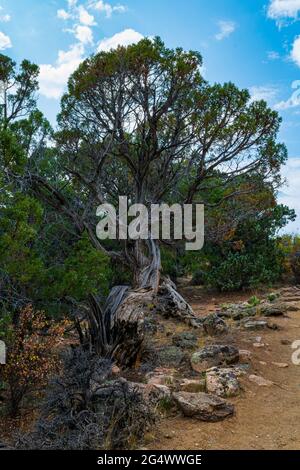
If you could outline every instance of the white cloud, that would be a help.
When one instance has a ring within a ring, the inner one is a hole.
[[[81,25],[77,25],[75,28],[74,33],[77,40],[83,44],[93,44],[93,33],[90,27]]]
[[[297,80],[293,82],[291,87],[295,90],[290,97],[286,101],[282,101],[278,103],[274,106],[275,109],[280,110],[284,110],[300,106],[300,80]]]
[[[4,50],[8,48],[11,48],[12,46],[11,40],[10,40],[9,36],[8,36],[2,32],[0,32],[0,50]]]
[[[58,99],[62,95],[69,77],[75,70],[83,59],[84,57],[84,48],[82,44],[75,44],[67,51],[59,51],[57,60],[55,65],[45,64],[40,65],[40,73],[39,77],[40,93],[48,98]]]
[[[218,22],[219,30],[219,32],[215,35],[215,39],[220,40],[222,40],[230,35],[235,31],[236,27],[235,23],[232,21],[224,21],[222,20]]]
[[[269,4],[268,11],[268,16],[273,19],[279,20],[285,18],[297,18],[298,14],[300,10],[300,0],[271,0]]]
[[[275,98],[278,92],[277,88],[275,86],[271,85],[265,85],[263,86],[256,86],[250,87],[251,101],[264,100],[269,103]]]
[[[120,45],[123,46],[127,46],[131,44],[139,42],[144,36],[136,31],[132,29],[126,29],[121,32],[116,34],[109,38],[105,38],[99,42],[97,50],[100,51],[108,51],[117,47]]]
[[[71,17],[70,12],[69,14],[66,10],[62,9],[58,9],[60,10],[57,10],[57,16],[58,18],[63,20],[67,20]]]
[[[291,54],[291,58],[300,68],[300,36],[299,36],[295,38],[292,48]]]
[[[77,3],[77,0],[68,0],[68,2],[69,8],[70,8],[74,7]]]
[[[102,0],[97,0],[99,1],[92,1],[90,4],[91,7],[100,12],[101,12],[105,13],[106,17],[110,18],[114,12],[117,12],[122,13],[126,11],[126,7],[123,5],[119,5],[113,6],[109,3],[106,2]]]
[[[79,19],[80,23],[86,26],[91,26],[95,25],[95,23],[94,16],[89,13],[82,4],[78,8]]]

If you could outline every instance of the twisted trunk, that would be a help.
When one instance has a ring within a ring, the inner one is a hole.
[[[161,269],[161,261],[160,248],[157,240],[150,239],[146,241],[147,253],[145,253],[144,241],[138,239],[135,244],[135,257],[136,263],[133,267],[133,276],[134,286],[138,288],[150,288],[157,292],[160,283]]]
[[[136,259],[138,263],[134,268],[134,277],[135,287],[123,286],[117,286],[112,289],[102,310],[95,296],[90,296],[88,314],[88,330],[81,333],[82,340],[100,356],[109,357],[122,366],[130,367],[134,364],[139,354],[145,336],[144,325],[145,318],[155,312],[167,317],[172,317],[183,321],[196,328],[202,328],[202,321],[196,317],[191,307],[177,291],[174,283],[168,278],[161,278],[160,250],[157,242],[151,239],[148,243],[148,250],[147,255],[144,254],[141,243],[136,243]]]

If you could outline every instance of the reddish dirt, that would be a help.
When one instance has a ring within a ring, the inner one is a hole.
[[[281,340],[289,340],[291,343],[300,338],[300,302],[299,311],[289,312],[287,317],[272,319],[280,328],[279,330],[268,330],[249,332],[243,332],[233,329],[227,340],[241,348],[251,351],[251,368],[242,379],[243,392],[239,397],[227,400],[235,405],[235,416],[219,423],[208,423],[189,418],[183,418],[180,414],[163,419],[160,423],[155,437],[148,445],[149,449],[171,450],[218,449],[300,449],[300,366],[293,365],[291,358],[293,351],[290,344],[282,345]],[[186,288],[184,293],[186,297],[190,299],[195,312],[200,315],[213,311],[218,304],[248,299],[249,293],[245,294],[215,295],[215,299],[208,295],[202,294],[196,289]],[[248,380],[248,374],[256,374],[275,382],[272,387],[260,387]],[[255,336],[261,336],[261,341],[266,346],[259,348],[254,348]],[[271,362],[288,363],[288,368],[280,368]]]

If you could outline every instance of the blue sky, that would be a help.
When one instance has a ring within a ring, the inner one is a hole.
[[[289,227],[290,231],[300,231],[300,9],[300,0],[184,0],[74,0],[0,0],[0,51],[19,61],[26,57],[41,66],[39,106],[53,124],[59,108],[59,101],[68,76],[87,55],[98,50],[106,50],[117,45],[138,41],[141,37],[159,35],[169,47],[179,46],[200,51],[203,56],[203,72],[206,79],[212,82],[232,81],[241,87],[249,89],[253,98],[264,99],[282,115],[283,121],[280,138],[287,146],[289,153],[289,162],[283,171],[290,184],[280,192],[280,200],[297,210],[299,216],[297,221]]]

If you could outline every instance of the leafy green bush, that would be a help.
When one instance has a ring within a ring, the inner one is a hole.
[[[223,291],[239,290],[239,289],[256,287],[261,284],[271,284],[278,281],[283,271],[282,258],[281,253],[274,250],[273,253],[235,253],[231,253],[218,265],[213,267],[206,277],[208,283],[213,286],[218,288]]]

